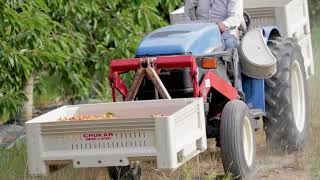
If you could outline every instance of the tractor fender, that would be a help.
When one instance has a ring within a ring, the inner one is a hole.
[[[259,28],[248,31],[242,39],[240,44],[239,51],[240,62],[242,73],[250,77],[258,79],[263,79],[272,76],[276,71],[276,60],[269,49],[267,45],[267,41],[265,36],[266,34],[263,29]],[[273,33],[269,31],[266,33]],[[277,31],[272,32],[274,33]]]

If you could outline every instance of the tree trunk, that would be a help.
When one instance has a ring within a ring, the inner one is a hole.
[[[21,113],[20,123],[21,122],[23,124],[28,121],[32,119],[33,109],[33,90],[34,78],[32,74],[28,80],[26,80],[26,81],[23,88],[23,91],[28,100],[27,101],[24,105],[23,109]]]

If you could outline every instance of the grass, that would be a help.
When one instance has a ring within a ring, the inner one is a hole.
[[[27,173],[26,171],[27,161],[26,148],[24,144],[24,142],[20,142],[15,145],[15,147],[9,150],[5,149],[0,149],[0,179],[23,179],[25,178]]]
[[[304,153],[292,157],[295,158],[292,166],[299,170],[307,171],[311,179],[320,179],[320,142],[318,134],[320,131],[320,121],[318,120],[320,107],[320,63],[319,59],[320,55],[320,25],[318,28],[314,28],[312,32],[313,36],[314,57],[316,73],[309,81],[309,87],[310,123],[309,142]],[[61,170],[54,173],[48,177],[44,178],[31,177],[27,175],[27,163],[26,148],[23,141],[18,143],[11,150],[4,149],[0,149],[0,179],[17,180],[40,180],[44,179],[55,180],[73,179],[78,180],[97,180],[108,179],[105,169],[101,168],[91,169],[74,169],[70,167],[66,167]],[[145,169],[143,179],[157,179],[161,180],[178,179],[188,180],[197,179],[199,176],[206,180],[222,179],[226,180],[230,180],[233,178],[229,174],[222,176],[220,175],[223,174],[219,150],[213,146],[211,141],[211,146],[207,152],[187,163],[181,168],[174,172],[163,172],[152,169]],[[52,93],[56,96],[55,92],[48,92],[48,97],[44,97],[40,100],[44,102],[52,100]],[[274,173],[274,170],[270,169],[266,173]],[[268,161],[269,156],[262,160]]]
[[[37,177],[29,176],[27,172],[27,158],[25,142],[22,141],[17,143],[13,148],[9,149],[0,149],[0,179],[3,180],[107,180],[107,175],[104,169],[95,168],[89,169],[74,169],[70,167],[66,167],[58,171],[54,172],[48,177]]]

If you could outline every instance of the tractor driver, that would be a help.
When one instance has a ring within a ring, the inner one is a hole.
[[[243,20],[243,0],[185,0],[185,12],[187,16],[190,20],[195,21],[209,22],[218,24],[220,30],[222,34],[225,44],[226,49],[235,48],[239,45],[239,32],[238,28]]]

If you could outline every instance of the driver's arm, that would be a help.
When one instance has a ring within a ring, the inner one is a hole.
[[[228,28],[237,27],[239,27],[243,19],[243,0],[229,0],[228,9],[228,17],[225,21],[221,22]]]
[[[196,7],[198,6],[199,2],[199,0],[185,0],[185,13],[188,18],[193,21],[197,20],[196,13]]]

